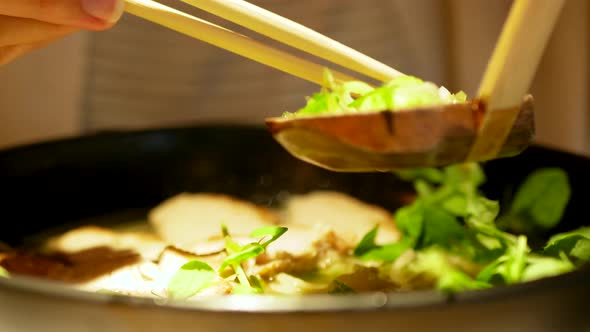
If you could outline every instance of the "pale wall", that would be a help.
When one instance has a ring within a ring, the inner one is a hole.
[[[82,127],[82,104],[81,93],[85,87],[85,61],[87,38],[86,34],[77,34],[45,49],[26,56],[12,64],[0,68],[0,147],[5,147],[78,134]],[[588,116],[590,86],[589,81],[589,24],[590,2],[585,0],[568,0],[567,4],[542,63],[532,89],[537,101],[537,141],[573,151],[590,154],[590,123]],[[451,36],[451,47],[447,50],[450,58],[449,68],[445,69],[448,77],[446,83],[455,88],[462,88],[474,94],[510,2],[506,0],[453,0],[448,2],[452,24],[445,26]],[[431,71],[436,71],[438,67],[433,65]],[[422,0],[423,5],[427,5],[428,0]],[[421,36],[417,31],[412,36]]]

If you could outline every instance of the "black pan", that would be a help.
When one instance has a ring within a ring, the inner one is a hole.
[[[37,233],[57,232],[85,221],[107,225],[132,220],[145,216],[146,211],[168,197],[184,191],[203,191],[230,194],[264,205],[277,205],[285,193],[302,193],[318,189],[338,190],[393,210],[406,202],[412,195],[411,186],[390,174],[354,174],[332,173],[296,160],[281,148],[263,128],[225,126],[107,133],[22,147],[0,152],[0,202],[3,213],[0,241],[16,246],[32,244]],[[375,294],[348,296],[311,296],[300,298],[263,297],[254,299],[229,297],[211,299],[189,305],[161,305],[157,301],[78,292],[47,281],[24,278],[0,279],[0,331],[240,331],[416,331],[590,331],[590,272],[586,270],[525,284],[466,293],[449,297],[433,292],[419,292],[403,294]],[[558,231],[568,230],[590,222],[586,215],[590,190],[590,159],[536,146],[517,157],[493,161],[485,165],[488,181],[484,189],[490,198],[504,200],[528,173],[539,167],[555,166],[564,168],[571,176],[572,198]]]

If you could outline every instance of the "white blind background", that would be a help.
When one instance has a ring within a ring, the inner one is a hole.
[[[294,110],[304,104],[304,97],[315,91],[316,87],[301,80],[126,14],[121,23],[111,31],[96,33],[80,32],[48,47],[26,55],[6,66],[0,67],[0,148],[112,128],[132,128],[189,125],[200,122],[243,122],[261,124],[264,117]],[[456,89],[465,89],[470,96],[475,92],[512,0],[256,0],[255,3],[313,28],[401,70]],[[580,153],[590,154],[590,0],[568,0],[541,63],[531,90],[536,100],[537,141],[541,143]],[[188,7],[177,0],[161,0],[168,4],[229,27],[234,26]]]
[[[315,85],[197,40],[193,39],[127,14],[117,27],[108,32],[91,35],[90,58],[85,89],[85,125],[88,129],[174,126],[203,122],[234,122],[262,124],[265,117],[279,115],[285,111],[293,111],[305,104],[304,98],[318,89]],[[431,11],[440,12],[442,2],[438,0],[423,0],[412,3],[402,0],[315,0],[311,1],[277,0],[260,0],[253,3],[307,26],[390,65],[438,82],[444,81],[443,69],[446,65],[444,47],[436,47],[437,43],[444,42],[445,32],[441,15],[428,15],[430,28],[425,35],[417,36],[415,16]],[[284,49],[293,50],[276,42],[177,1],[165,0],[161,2]],[[418,43],[429,43],[434,53],[424,54]],[[432,24],[442,27],[432,29]]]

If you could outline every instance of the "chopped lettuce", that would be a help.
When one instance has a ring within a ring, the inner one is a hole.
[[[339,114],[365,112],[375,112],[388,110],[393,111],[403,109],[458,103],[463,103],[468,99],[463,91],[453,94],[443,87],[438,87],[434,84],[412,76],[403,76],[397,77],[379,87],[374,88],[363,82],[357,81],[350,81],[340,84],[336,84],[330,71],[326,69],[324,73],[325,83],[320,92],[313,94],[307,101],[306,106],[294,113],[285,112],[284,117],[305,116],[313,116],[329,114]]]

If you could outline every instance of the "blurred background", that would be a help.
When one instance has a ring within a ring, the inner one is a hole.
[[[105,130],[184,126],[202,123],[246,123],[262,125],[264,118],[295,110],[304,105],[305,98],[319,88],[312,84],[127,14],[114,29],[99,33],[76,33],[46,48],[25,56],[0,69],[0,148],[8,147]],[[510,6],[511,0],[257,0],[251,2],[305,25],[377,59],[399,70],[445,86],[454,92],[461,89],[473,97]],[[589,105],[590,71],[590,0],[568,0],[542,61],[531,90],[536,99],[537,142],[577,153],[590,154],[590,109]],[[162,0],[161,2],[238,31],[254,36],[254,34],[174,0]],[[256,35],[256,39],[269,40]]]

